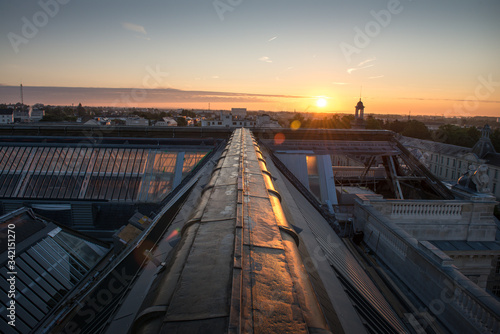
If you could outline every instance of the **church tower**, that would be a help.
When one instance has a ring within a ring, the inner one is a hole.
[[[355,107],[355,118],[354,123],[352,126],[353,129],[363,129],[365,128],[364,119],[364,105],[360,97],[360,99],[356,106]]]

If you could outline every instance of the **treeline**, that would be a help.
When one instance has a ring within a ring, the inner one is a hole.
[[[326,117],[322,119],[312,119],[303,117],[300,113],[296,113],[289,123],[291,128],[306,128],[329,129],[347,129],[351,128],[351,124],[354,120],[354,115],[345,115],[341,117],[338,115],[334,115],[330,118]]]
[[[69,122],[73,122],[77,120],[77,116],[75,114],[75,108],[67,106],[45,106],[45,114],[41,122],[62,122],[64,121]],[[81,107],[81,105],[78,106]]]
[[[423,139],[431,139],[431,133],[424,123],[414,120],[402,122],[397,120],[392,122],[385,122],[382,120],[373,118],[372,116],[368,116],[365,120],[365,129],[383,129],[390,130],[403,135],[406,136]],[[331,117],[325,117],[322,119],[306,119],[298,112],[290,121],[290,127],[328,129],[348,129],[352,128],[352,124],[355,120],[354,115],[346,115],[340,116],[336,114]]]
[[[445,125],[441,125],[438,130],[433,133],[433,140],[449,144],[467,147],[473,147],[477,141],[481,138],[481,131],[475,127],[462,128],[451,124],[447,124]],[[496,152],[500,153],[500,129],[498,128],[491,131],[490,135],[490,139],[496,151]]]
[[[450,124],[441,125],[438,130],[432,131],[422,122],[416,120],[402,121],[386,121],[372,117],[370,114],[365,120],[365,129],[371,129],[390,130],[407,137],[429,140],[465,147],[473,147],[481,136],[481,131],[477,128],[473,126],[464,128]],[[329,129],[349,129],[354,121],[354,115],[343,115],[345,116],[334,115],[331,117],[325,117],[321,119],[307,119],[299,113],[292,118],[289,123],[290,127]],[[497,128],[491,132],[490,138],[496,151],[500,153],[500,129]]]

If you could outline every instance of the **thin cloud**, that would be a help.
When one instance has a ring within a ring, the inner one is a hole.
[[[127,30],[134,32],[140,33],[146,35],[148,34],[143,26],[127,22],[122,22],[122,27]]]
[[[436,98],[422,98],[418,97],[412,98],[408,98],[403,97],[397,99],[404,100],[409,100],[428,101],[442,101],[461,102],[470,102],[470,100],[466,99],[456,99]],[[500,104],[500,101],[498,100],[477,100],[477,102],[484,103],[491,103]]]
[[[332,84],[337,85],[348,85],[348,83],[342,82],[332,82]]]
[[[359,70],[368,68],[374,66],[373,64],[369,64],[371,65],[367,65],[362,67],[356,67],[347,69],[347,73],[350,74],[352,74],[352,72]]]
[[[368,63],[376,60],[376,58],[374,57],[367,59],[361,62],[356,66],[359,67],[360,67]]]
[[[212,76],[213,79],[217,79],[221,78],[217,75]]]
[[[276,39],[278,37],[276,36],[275,36],[271,38],[267,41],[270,42]]]
[[[50,104],[71,105],[75,100],[80,101],[85,105],[110,105],[116,102],[125,106],[130,106],[123,96],[130,96],[134,93],[134,88],[92,88],[70,87],[31,87],[24,87],[28,92],[31,99],[44,104]],[[209,91],[199,91],[183,90],[171,88],[158,88],[154,89],[145,89],[145,98],[136,104],[160,104],[165,102],[176,103],[215,102],[275,102],[281,99],[309,99],[309,96],[291,95],[263,94]],[[10,103],[12,96],[17,96],[19,90],[19,86],[7,86],[0,89],[0,100]]]
[[[263,62],[271,63],[272,61],[269,57],[265,56],[261,57],[257,60],[259,60]]]
[[[367,78],[370,79],[375,79],[384,77],[384,75],[377,75],[379,76],[374,76]]]

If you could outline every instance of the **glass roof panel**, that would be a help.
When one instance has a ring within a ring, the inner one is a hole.
[[[63,229],[59,226],[48,233],[45,227],[30,234],[35,240],[33,245],[25,249],[20,249],[16,257],[16,329],[27,333],[36,326],[77,283],[81,282],[82,278],[107,254],[108,249]],[[5,316],[7,311],[6,306],[9,302],[8,295],[9,286],[6,280],[9,276],[6,258],[0,269],[0,331],[7,333],[6,328]],[[30,223],[38,223],[32,216],[23,214],[10,219],[8,223],[16,223],[16,229],[20,234],[26,228],[30,231]]]
[[[203,158],[207,152],[203,151],[178,153],[159,148],[152,149],[144,148],[116,147],[26,146],[9,146],[0,148],[0,196],[12,198],[77,199],[101,199],[115,201],[147,201],[154,202],[161,201],[172,189],[175,171],[178,164],[182,164],[182,177],[186,176]],[[176,161],[183,156],[183,161]]]

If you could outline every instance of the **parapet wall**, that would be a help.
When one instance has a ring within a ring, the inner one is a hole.
[[[413,237],[419,240],[452,240],[475,241],[495,241],[496,226],[494,222],[493,209],[496,203],[493,197],[479,197],[466,200],[385,200],[380,196],[371,196],[370,201],[371,205],[387,220],[392,222],[401,227]]]
[[[378,211],[382,208],[388,208],[389,204],[384,204],[379,197],[360,196],[355,205],[356,227],[364,231],[364,241],[376,254],[419,298],[426,306],[424,311],[437,318],[453,333],[498,333],[500,329],[500,302],[481,289],[458,271],[449,257],[427,241],[419,241],[402,227],[403,222],[399,220],[397,224],[388,217],[387,211]],[[424,329],[430,323],[419,323]],[[410,316],[408,321],[418,321]]]

